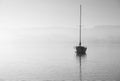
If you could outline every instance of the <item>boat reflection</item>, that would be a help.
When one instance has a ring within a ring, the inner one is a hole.
[[[84,81],[82,79],[82,60],[86,58],[87,55],[85,54],[80,54],[76,53],[76,57],[79,62],[79,64],[80,68],[79,66],[80,71],[79,69],[80,73],[80,81]]]

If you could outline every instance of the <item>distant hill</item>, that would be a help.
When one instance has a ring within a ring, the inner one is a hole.
[[[104,26],[100,25],[102,26],[96,26],[93,28],[84,30],[84,36],[85,34],[84,39],[88,41],[86,42],[99,43],[120,43],[120,26],[118,25],[113,26],[115,25],[102,25]]]

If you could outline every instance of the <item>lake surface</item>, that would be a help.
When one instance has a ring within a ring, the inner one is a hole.
[[[64,80],[69,81],[80,81],[80,77],[81,79],[82,77],[82,81],[119,81],[120,79],[120,45],[118,44],[105,44],[107,45],[99,44],[88,44],[87,47],[87,54],[86,56],[81,58],[81,77],[80,76],[80,65],[79,60],[76,56],[74,46],[76,45],[75,44],[55,43],[46,43],[42,44],[31,43],[31,44],[26,42],[22,43],[21,42],[17,43],[13,42],[13,43],[6,44],[5,46],[1,46],[0,63],[0,75],[1,81],[25,81],[46,81],[50,80],[59,81]]]

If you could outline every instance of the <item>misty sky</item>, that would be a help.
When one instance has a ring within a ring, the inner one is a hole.
[[[82,4],[82,24],[86,26],[84,27],[92,27],[96,25],[120,25],[119,20],[120,22],[120,15],[119,17],[120,11],[120,1],[118,0],[0,0],[0,27],[3,28],[10,28],[33,27],[75,27],[79,25],[79,5]]]

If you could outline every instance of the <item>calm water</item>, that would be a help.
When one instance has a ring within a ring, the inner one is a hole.
[[[82,78],[83,81],[103,81],[119,81],[120,79],[120,54],[120,45],[116,44],[108,45],[110,44],[105,45],[101,44],[97,45],[89,44],[87,46],[87,55],[83,58],[81,58],[81,77],[80,76],[80,63],[79,58],[77,58],[75,53],[74,44],[64,44],[60,43],[48,44],[41,44],[41,47],[39,43],[39,45],[25,42],[24,44],[15,43],[8,45],[5,46],[1,48],[0,61],[0,75],[1,81],[5,80],[10,81],[18,81],[23,80],[30,81],[57,80],[57,81],[64,80],[77,81],[81,79],[79,78]],[[6,50],[7,48],[7,52]]]

